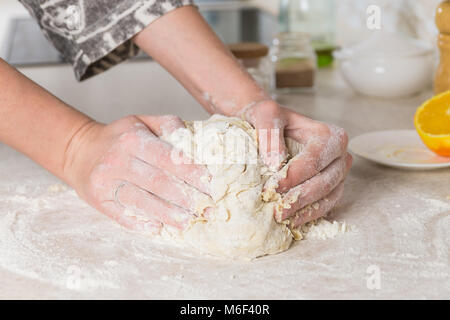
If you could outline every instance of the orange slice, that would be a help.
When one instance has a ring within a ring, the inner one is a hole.
[[[427,147],[439,155],[447,157],[450,157],[450,91],[447,91],[425,102],[422,106],[417,109],[414,120],[415,127],[422,140]]]

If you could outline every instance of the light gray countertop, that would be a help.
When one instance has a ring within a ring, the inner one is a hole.
[[[249,262],[220,261],[197,256],[182,250],[153,244],[146,238],[124,230],[86,205],[70,190],[60,185],[58,180],[23,156],[0,144],[0,298],[227,298],[277,298],[281,299],[314,298],[450,298],[450,275],[449,256],[450,234],[450,169],[422,172],[402,171],[381,166],[356,158],[348,179],[343,200],[331,217],[354,226],[354,231],[326,240],[307,240],[295,243],[287,252]],[[77,84],[69,67],[27,68],[23,72],[59,97],[101,121],[110,121],[131,113],[175,113],[187,119],[204,119],[207,115],[188,94],[155,63],[139,61],[127,63],[82,84]],[[314,94],[282,96],[280,102],[308,116],[344,127],[351,137],[370,131],[388,129],[412,129],[415,109],[431,95],[431,90],[414,97],[395,100],[378,100],[358,96],[348,89],[336,71],[320,71],[318,91]],[[380,288],[375,290],[371,285],[379,270]]]

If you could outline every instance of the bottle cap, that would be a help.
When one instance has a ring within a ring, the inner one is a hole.
[[[239,59],[252,59],[265,57],[269,53],[269,48],[263,44],[251,42],[243,42],[239,43],[229,44],[228,47],[231,51],[234,56]]]

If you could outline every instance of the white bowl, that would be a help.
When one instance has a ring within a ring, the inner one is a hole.
[[[375,97],[388,98],[392,98],[412,95],[421,91],[430,85],[434,71],[434,52],[432,48],[415,40],[402,43],[397,36],[388,36],[384,35],[375,37],[362,44],[336,52],[335,57],[340,63],[340,68],[344,78],[349,85],[356,91],[362,94]]]

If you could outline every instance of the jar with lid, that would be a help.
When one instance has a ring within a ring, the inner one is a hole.
[[[269,92],[271,87],[271,76],[270,63],[267,57],[269,52],[269,48],[263,44],[250,42],[243,42],[241,43],[229,44],[228,46],[233,55],[237,58],[241,65],[246,68],[249,73],[261,87],[267,92]]]
[[[275,93],[285,93],[311,91],[314,89],[316,68],[317,64],[317,58],[314,50],[310,43],[310,39],[308,35],[304,33],[292,33],[288,32],[279,34],[274,38],[270,53],[270,58],[273,65],[273,75],[271,83],[272,89]]]

